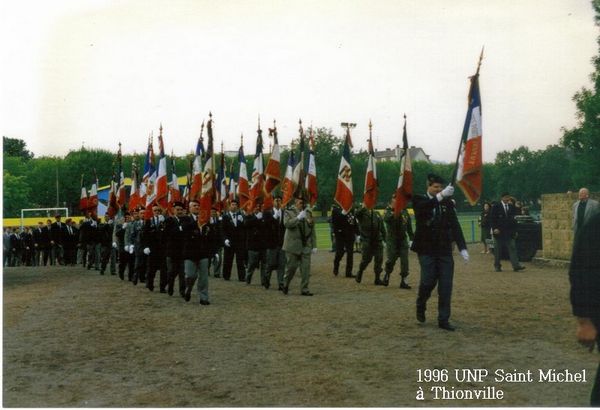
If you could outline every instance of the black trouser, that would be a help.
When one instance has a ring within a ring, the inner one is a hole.
[[[226,280],[230,280],[233,263],[234,254],[235,255],[238,277],[239,281],[245,281],[245,275],[246,255],[247,253],[245,248],[241,247],[229,247],[225,246],[224,249],[223,277]]]
[[[448,323],[451,312],[451,298],[453,282],[454,266],[452,255],[439,256],[425,255],[418,255],[421,270],[421,275],[417,301],[416,303],[418,311],[425,311],[427,302],[434,288],[438,285],[438,323]]]
[[[166,266],[164,254],[158,251],[154,251],[147,257],[146,276],[146,288],[153,290],[154,288],[154,280],[157,269],[160,271],[159,286],[161,291],[166,290],[168,279]]]
[[[146,275],[147,256],[140,250],[135,252],[134,275],[133,280],[135,285],[138,280],[145,283]]]
[[[353,254],[354,238],[347,238],[340,235],[336,235],[335,238],[336,247],[335,248],[334,269],[334,274],[338,275],[340,262],[344,254],[346,254],[346,276],[351,276],[353,268]]]
[[[166,256],[166,262],[168,274],[168,290],[169,294],[173,294],[174,290],[175,279],[178,278],[179,293],[183,296],[185,294],[185,290],[186,286],[185,281],[184,260],[181,255]]]
[[[70,244],[64,247],[64,260],[66,265],[75,265],[77,262],[77,247],[73,245]]]
[[[132,281],[134,270],[135,254],[130,254],[123,249],[119,250],[119,265],[118,269],[119,273],[119,277],[124,281],[124,274],[126,267],[128,270],[128,281]]]

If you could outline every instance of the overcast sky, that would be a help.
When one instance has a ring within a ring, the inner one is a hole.
[[[363,1],[149,1],[52,1],[4,1],[1,6],[2,82],[0,111],[2,135],[24,139],[35,155],[63,155],[82,146],[116,150],[120,140],[126,153],[144,152],[149,133],[163,124],[166,150],[182,156],[194,149],[202,121],[212,110],[217,148],[223,140],[226,150],[236,150],[243,132],[247,154],[254,152],[258,114],[265,130],[276,118],[282,145],[296,137],[299,117],[306,125],[325,126],[342,136],[341,121],[358,123],[352,137],[356,148],[365,148],[370,118],[377,150],[400,144],[404,112],[408,115],[409,144],[422,147],[433,160],[454,161],[467,107],[468,77],[474,73],[482,45],[486,48],[480,75],[483,110],[484,162],[493,161],[497,152],[525,145],[537,150],[559,142],[562,128],[576,125],[573,94],[583,86],[590,86],[591,59],[597,52],[596,38],[599,34],[590,0]]]

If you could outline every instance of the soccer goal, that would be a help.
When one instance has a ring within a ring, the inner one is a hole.
[[[20,223],[21,229],[23,229],[26,216],[26,213],[28,218],[45,218],[49,219],[54,217],[58,212],[66,218],[69,216],[68,208],[63,207],[61,208],[41,208],[25,209],[21,209],[21,218]]]

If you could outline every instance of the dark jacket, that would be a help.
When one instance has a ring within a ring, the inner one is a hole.
[[[217,249],[216,241],[218,238],[218,233],[214,226],[210,224],[207,224],[200,228],[196,220],[191,216],[186,216],[183,220],[183,226],[184,238],[182,255],[184,259],[191,260],[196,262],[200,260],[213,257]]]
[[[60,223],[60,227],[57,222],[55,222],[51,224],[50,233],[50,239],[56,243],[54,244],[62,245],[65,233],[66,233],[66,224],[63,222]]]
[[[97,222],[90,220],[85,220],[81,225],[79,233],[80,237],[79,238],[79,242],[83,245],[94,244],[97,240],[97,231],[98,227]]]
[[[585,318],[590,318],[596,323],[600,323],[600,213],[593,216],[579,231],[574,243],[572,257],[569,272],[569,277],[571,286],[570,295],[573,314],[578,317]]]
[[[113,223],[99,223],[97,231],[97,242],[106,247],[110,247],[112,245]]]
[[[246,231],[244,225],[244,215],[240,212],[236,212],[236,220],[235,224],[229,212],[228,212],[223,215],[222,225],[223,235],[223,240],[229,240],[232,248],[245,248],[246,244]]]
[[[164,244],[166,224],[164,220],[157,223],[154,217],[153,218],[145,220],[143,226],[141,234],[141,249],[149,248],[152,255],[157,257],[162,254],[164,254],[165,242]]]
[[[416,230],[411,250],[419,254],[434,256],[447,256],[452,254],[452,245],[455,241],[460,250],[466,249],[466,243],[457,216],[453,202],[447,198],[439,202],[436,197],[431,198],[427,195],[415,195],[412,200],[416,223]]]
[[[331,215],[333,231],[336,237],[342,240],[354,240],[355,236],[359,234],[359,230],[357,222],[355,217],[353,213],[349,213],[346,215],[344,215],[339,207],[334,207],[332,210],[332,215]]]
[[[182,257],[182,252],[185,234],[183,230],[183,223],[186,217],[177,217],[173,216],[167,218],[165,222],[165,231],[164,231],[166,250],[166,257],[177,258]]]
[[[282,247],[285,234],[285,226],[283,220],[283,214],[284,210],[280,209],[281,213],[279,218],[274,218],[274,210],[269,210],[265,211],[263,217],[265,222],[267,249],[276,249]]]
[[[34,247],[37,243],[37,248],[42,249],[48,248],[50,245],[50,237],[48,228],[45,226],[41,228],[37,227],[33,230],[33,237]]]
[[[250,214],[245,216],[244,221],[244,226],[246,230],[246,246],[248,250],[257,251],[263,250],[267,249],[267,231],[265,222],[263,218],[259,219],[254,214]]]
[[[69,229],[66,225],[65,228],[63,239],[63,245],[68,248],[72,248],[71,249],[76,247],[79,240],[79,231],[75,226],[71,225],[71,233],[69,233]]]
[[[515,219],[516,213],[516,209],[513,204],[508,204],[508,213],[505,212],[502,202],[495,202],[492,206],[490,213],[490,226],[492,230],[499,229],[500,233],[494,236],[506,239],[514,237],[517,229],[517,223]]]

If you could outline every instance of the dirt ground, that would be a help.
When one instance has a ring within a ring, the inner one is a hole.
[[[437,328],[437,299],[435,291],[428,307],[426,324],[415,321],[415,302],[419,272],[416,256],[411,254],[411,290],[399,290],[399,276],[395,273],[389,288],[374,286],[372,270],[367,271],[362,284],[331,273],[333,254],[322,250],[314,257],[311,287],[315,297],[299,296],[299,276],[293,280],[288,297],[275,290],[210,277],[211,306],[199,306],[196,293],[188,304],[178,296],[169,297],[108,275],[104,276],[77,267],[13,268],[4,269],[3,338],[3,406],[10,407],[205,407],[322,406],[326,407],[471,406],[586,406],[599,358],[574,342],[574,323],[568,300],[568,277],[565,269],[536,266],[527,262],[525,272],[493,272],[491,255],[480,255],[478,246],[470,246],[472,261],[466,265],[456,257],[452,319],[458,331],[450,333]],[[435,400],[431,387],[444,385],[448,390],[479,390],[489,386],[503,392],[502,400]],[[550,383],[537,381],[539,369],[578,372],[585,370],[587,383]],[[494,381],[495,370],[533,372],[533,383],[511,383]],[[455,369],[483,368],[491,373],[481,382],[457,382]],[[444,383],[418,382],[418,370],[447,369],[449,379]],[[422,387],[425,401],[416,400],[418,389]]]

